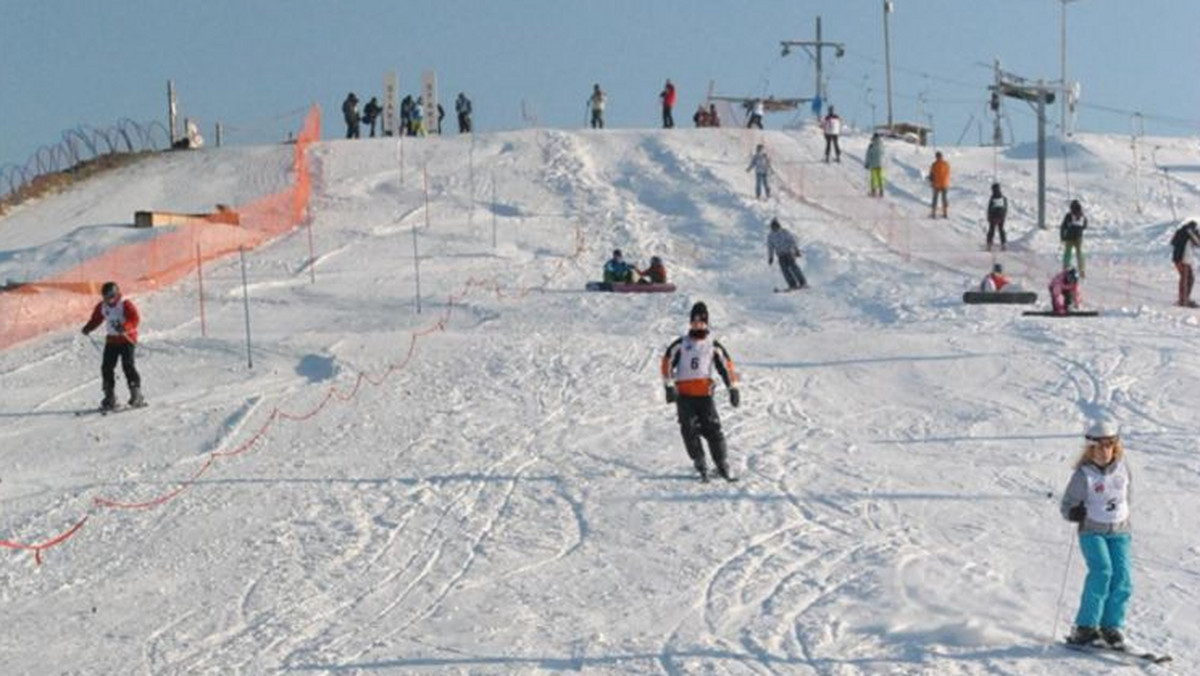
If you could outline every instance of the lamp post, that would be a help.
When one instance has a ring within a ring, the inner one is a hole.
[[[893,124],[892,85],[892,79],[890,57],[890,48],[889,15],[894,9],[892,0],[883,0],[884,28],[885,54],[886,81],[887,93],[887,125],[890,130]]]

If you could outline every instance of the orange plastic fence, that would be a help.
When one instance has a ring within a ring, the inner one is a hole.
[[[67,271],[0,294],[0,350],[48,332],[86,321],[97,300],[98,287],[106,280],[117,281],[125,293],[142,293],[159,289],[195,271],[198,245],[202,261],[224,256],[241,248],[253,248],[286,232],[302,222],[310,197],[312,180],[305,150],[320,137],[320,108],[314,105],[306,116],[294,147],[293,182],[287,189],[235,208],[240,217],[240,225],[221,224],[219,215],[208,223],[173,227],[146,241],[116,247]]]

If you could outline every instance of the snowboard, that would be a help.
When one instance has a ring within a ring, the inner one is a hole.
[[[1038,295],[1034,292],[990,292],[968,291],[963,293],[962,299],[965,304],[1028,304],[1036,302]]]
[[[808,289],[809,285],[806,284],[801,286],[792,288],[774,288],[774,293],[787,293],[799,291]]]
[[[1094,317],[1099,316],[1099,312],[1094,310],[1074,310],[1070,311],[1065,314],[1057,314],[1052,311],[1024,311],[1022,316],[1033,316],[1059,318],[1082,317]]]
[[[592,281],[586,283],[585,290],[590,291],[597,291],[623,293],[669,293],[676,291],[676,286],[671,283],[637,283],[603,282]]]
[[[1116,648],[1103,644],[1073,644],[1065,641],[1060,645],[1072,651],[1110,657],[1135,664],[1163,664],[1174,660],[1171,656],[1149,652],[1127,646],[1123,648]]]

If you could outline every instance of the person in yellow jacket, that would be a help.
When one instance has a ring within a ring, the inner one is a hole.
[[[729,392],[731,406],[738,407],[740,403],[737,377],[732,360],[722,345],[709,334],[707,306],[702,302],[697,302],[691,307],[689,332],[672,342],[663,356],[661,367],[667,404],[676,404],[679,424],[685,447],[702,481],[708,482],[708,474],[702,438],[708,442],[709,453],[719,476],[730,482],[737,481],[729,472],[725,439],[713,397],[713,369],[717,371]]]
[[[948,218],[948,208],[947,191],[950,185],[950,165],[944,158],[942,152],[938,151],[935,155],[935,160],[930,168],[929,179],[932,189],[931,218],[936,218],[938,198],[941,195],[942,207],[942,218]]]

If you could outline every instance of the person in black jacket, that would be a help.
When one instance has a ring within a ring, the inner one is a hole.
[[[383,109],[378,102],[376,97],[372,97],[364,108],[362,121],[370,127],[369,137],[374,138],[376,135],[376,122]]]
[[[466,97],[465,93],[459,92],[455,105],[460,133],[470,133],[472,130],[472,123],[471,119],[472,107],[471,101]]]
[[[986,238],[987,250],[991,252],[995,235],[999,233],[1000,246],[1002,251],[1006,250],[1006,234],[1004,229],[1008,204],[1007,198],[1002,194],[1000,184],[994,182],[991,187],[992,193],[988,203],[987,220],[989,225]]]
[[[1071,252],[1074,248],[1079,278],[1085,278],[1084,256],[1082,250],[1082,241],[1084,232],[1089,225],[1079,200],[1073,200],[1070,205],[1070,209],[1060,225],[1060,239],[1063,243],[1062,270],[1070,269]]]
[[[358,97],[351,91],[344,101],[342,107],[344,117],[347,127],[346,138],[360,138],[360,133],[359,129],[360,117],[358,109]]]
[[[1178,290],[1178,306],[1195,308],[1199,306],[1191,298],[1194,282],[1194,261],[1197,249],[1200,245],[1200,234],[1196,220],[1190,220],[1176,230],[1171,240],[1172,250],[1172,260],[1180,276]]]

